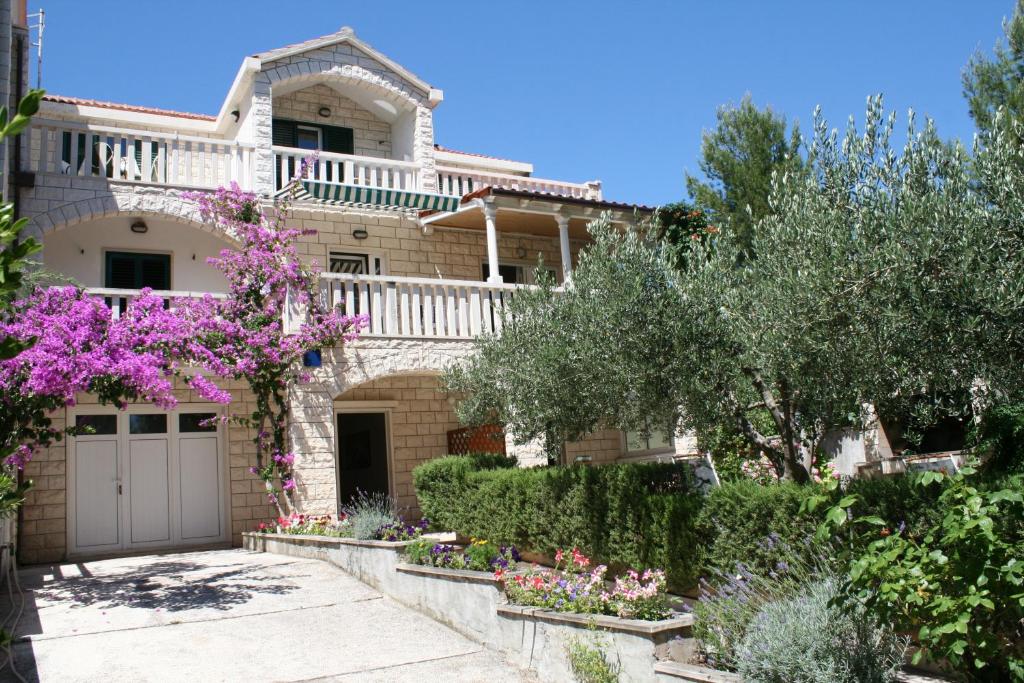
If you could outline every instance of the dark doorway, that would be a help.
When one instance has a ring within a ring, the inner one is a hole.
[[[386,417],[385,413],[338,413],[337,418],[338,450],[338,481],[339,501],[343,505],[349,502],[358,490],[368,493],[389,494],[388,477]]]

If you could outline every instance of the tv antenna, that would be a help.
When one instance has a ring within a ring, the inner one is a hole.
[[[42,67],[43,59],[43,41],[45,26],[45,11],[41,7],[38,12],[26,15],[29,20],[34,19],[38,22],[34,24],[30,24],[29,29],[29,34],[30,46],[37,48],[37,88],[41,88]],[[36,42],[31,42],[31,32],[34,28],[37,32],[37,38]]]

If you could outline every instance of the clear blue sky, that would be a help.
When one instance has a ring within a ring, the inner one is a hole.
[[[975,49],[990,51],[1001,30],[1001,19],[1012,12],[1012,0],[715,1],[463,2],[305,0],[301,2],[181,0],[175,2],[44,0],[47,20],[43,86],[54,93],[215,114],[244,56],[353,26],[358,36],[445,92],[445,100],[435,111],[436,141],[449,147],[533,162],[537,176],[571,180],[602,179],[608,199],[654,204],[685,198],[684,171],[697,172],[701,131],[714,125],[716,108],[750,93],[759,106],[768,105],[807,126],[818,103],[832,123],[842,125],[851,113],[861,119],[867,94],[884,92],[887,105],[902,112],[910,107],[937,120],[942,135],[969,140],[974,130],[961,94],[960,71]]]

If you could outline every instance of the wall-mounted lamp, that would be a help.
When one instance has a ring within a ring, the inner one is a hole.
[[[329,117],[331,114],[331,108],[324,106],[318,109],[318,114],[322,117]]]
[[[356,239],[360,240],[368,238],[368,231],[364,228],[354,228],[352,232],[352,236]]]
[[[148,227],[146,223],[140,219],[136,219],[130,226],[131,231],[138,234],[143,234],[148,231]]]
[[[233,117],[235,122],[239,121],[240,114],[240,110],[236,109],[231,112],[231,114]]]

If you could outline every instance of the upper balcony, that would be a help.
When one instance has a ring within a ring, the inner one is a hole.
[[[37,118],[29,132],[29,170],[33,172],[106,179],[113,181],[179,188],[211,189],[236,181],[243,189],[254,189],[255,143],[189,134],[173,133],[93,122]],[[461,197],[489,186],[582,199],[601,200],[600,182],[573,183],[499,171],[479,166],[437,164],[435,173],[427,175],[423,163],[352,154],[341,154],[320,151],[310,177],[331,184],[422,193],[433,191],[446,197]],[[275,190],[279,190],[298,174],[303,160],[309,157],[313,150],[272,145]]]

